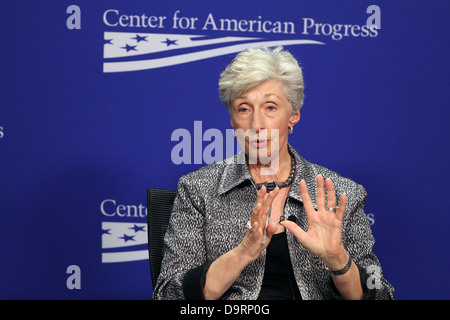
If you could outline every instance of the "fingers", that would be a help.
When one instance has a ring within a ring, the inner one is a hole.
[[[336,218],[341,221],[343,221],[344,216],[346,208],[347,198],[346,194],[345,193],[341,195],[339,202],[339,206],[336,212]]]
[[[254,208],[254,210],[259,203],[261,205],[261,209],[259,213],[262,215],[267,215],[273,202],[279,191],[279,187],[277,187],[273,190],[271,192],[267,192],[265,186],[264,186],[258,191],[257,196],[257,198],[256,203]]]
[[[317,193],[316,198],[318,209],[324,209],[336,207],[336,199],[334,187],[332,181],[328,178],[324,180],[322,175],[318,175],[316,178],[317,188]],[[326,188],[326,193],[325,191]]]
[[[253,227],[253,225],[255,221],[259,221],[261,214],[264,201],[264,197],[265,197],[267,193],[264,186],[258,192],[256,201],[252,211],[251,221]]]
[[[322,175],[318,175],[316,178],[317,189],[316,196],[316,200],[318,208],[319,209],[325,208],[326,207],[325,196],[325,192],[323,176]]]
[[[325,181],[326,188],[327,194],[327,208],[331,208],[336,207],[336,199],[335,190],[332,182],[331,179],[327,178]]]
[[[334,187],[332,181],[328,177],[325,181],[327,196],[327,203],[326,208],[337,208],[336,212],[336,217],[341,221],[343,221],[343,219],[346,207],[347,201],[347,197],[345,193],[340,196],[339,205],[336,200],[336,195]]]
[[[252,227],[255,223],[259,223],[257,228],[253,228],[251,229],[259,232],[262,232],[266,226],[266,222],[268,221],[268,217],[273,201],[279,192],[279,188],[277,187],[273,190],[271,192],[267,192],[264,185],[257,193],[257,199],[254,207],[252,213],[251,219]]]
[[[333,208],[338,207],[336,213],[342,214],[342,216],[345,211],[346,201],[346,196],[347,195],[343,194],[339,202],[339,208],[337,203],[336,194],[332,181],[328,178],[324,180],[323,175],[318,175],[316,178],[317,188],[316,197],[316,201],[318,210],[326,210],[329,208]],[[300,192],[302,196],[303,204],[307,213],[312,213],[316,211],[313,204],[307,188],[306,182],[303,180],[301,180],[300,185]]]
[[[307,214],[315,212],[314,205],[313,207],[312,201],[309,194],[306,183],[304,180],[301,180],[300,183],[300,191],[302,198],[303,204],[305,208],[305,210]]]
[[[257,202],[252,211],[252,220],[251,218],[252,225],[253,227],[253,222],[257,220],[257,216],[258,218],[261,212],[262,204],[261,202]]]

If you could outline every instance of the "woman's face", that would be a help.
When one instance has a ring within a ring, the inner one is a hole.
[[[251,160],[264,163],[265,164],[275,157],[287,146],[288,128],[293,126],[300,120],[300,111],[292,114],[289,102],[285,95],[284,90],[280,82],[276,80],[268,80],[245,92],[233,101],[231,109],[231,117],[230,122],[236,133],[240,145]]]

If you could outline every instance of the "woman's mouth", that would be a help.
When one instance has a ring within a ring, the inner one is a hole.
[[[263,148],[267,146],[269,140],[265,139],[255,139],[250,141],[250,145],[254,147],[255,148]]]

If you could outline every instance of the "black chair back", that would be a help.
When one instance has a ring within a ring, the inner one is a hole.
[[[165,233],[169,222],[174,200],[176,195],[176,191],[157,189],[147,189],[147,224],[149,256],[150,268],[152,282],[153,288],[156,284],[156,281],[159,274],[163,257],[164,241]]]

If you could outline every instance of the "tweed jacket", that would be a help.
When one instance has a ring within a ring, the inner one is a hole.
[[[244,157],[242,151],[233,157],[201,168],[180,178],[169,224],[164,241],[164,256],[159,277],[154,288],[154,299],[182,299],[189,298],[184,291],[184,278],[189,271],[203,268],[203,278],[210,263],[232,249],[238,246],[247,231],[246,224],[250,218],[256,198],[257,190],[247,166],[237,159]],[[284,211],[285,217],[295,216],[297,224],[305,230],[309,229],[299,187],[300,179],[305,179],[313,204],[316,208],[316,177],[319,173],[325,178],[330,178],[334,184],[337,200],[343,193],[347,193],[347,204],[342,227],[343,244],[350,256],[357,265],[361,274],[362,270],[377,271],[371,278],[361,277],[363,289],[377,299],[393,299],[394,289],[383,277],[379,261],[372,251],[374,240],[364,209],[367,193],[362,186],[322,166],[310,163],[298,154],[292,146],[288,145],[289,150],[296,160],[296,173],[286,201]],[[286,230],[289,253],[296,281],[303,299],[336,299],[336,294],[330,285],[331,278],[322,261],[302,246],[292,233]],[[265,267],[266,249],[257,259],[248,265],[223,297],[223,299],[257,299],[261,288]],[[373,284],[365,287],[367,280]]]

